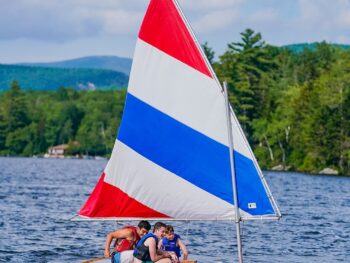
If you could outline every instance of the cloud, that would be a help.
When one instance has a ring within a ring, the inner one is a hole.
[[[257,23],[277,23],[279,19],[280,19],[278,10],[277,10],[274,8],[264,8],[266,9],[259,10],[249,16],[249,20],[252,22]]]
[[[215,31],[221,30],[225,30],[227,28],[238,19],[238,13],[232,10],[219,10],[221,11],[216,11],[205,14],[203,17],[197,20],[193,23],[193,26],[196,32],[201,33],[209,33]]]
[[[2,0],[0,12],[0,40],[24,38],[54,41],[62,41],[91,36],[102,35],[128,34],[135,31],[141,20],[148,1],[144,0],[130,0],[126,1],[118,0],[106,0],[102,1],[96,0],[52,0],[48,1],[30,0],[16,0],[8,1]]]
[[[215,32],[222,32],[230,28],[234,22],[239,18],[239,12],[238,12],[245,0],[200,0],[202,1],[194,0],[178,0],[180,5],[185,12],[185,15],[189,20],[195,32],[201,34],[201,33],[208,34]]]
[[[52,0],[45,1],[39,0],[11,0],[13,1],[0,0],[1,4],[0,15],[0,40],[23,39],[34,39],[43,41],[58,42],[64,42],[86,37],[102,36],[132,35],[136,34],[149,1],[149,0]],[[229,26],[234,21],[237,16],[236,11],[245,0],[222,0],[218,1],[214,0],[179,0],[180,5],[184,8],[189,15],[194,17],[193,23],[199,32],[209,32]]]
[[[51,59],[53,55],[69,57],[73,53],[75,58],[81,54],[104,54],[116,52],[121,55],[128,55],[132,53],[133,44],[146,9],[150,0],[4,0],[0,0],[0,55],[2,59],[11,51],[14,58],[17,53],[21,62],[23,57],[36,54],[44,60],[44,54],[39,53],[45,51]],[[180,5],[199,39],[203,42],[207,41],[219,55],[225,50],[227,42],[240,41],[240,33],[247,28],[251,28],[256,32],[260,32],[267,43],[279,45],[304,42],[323,41],[349,43],[350,39],[350,0],[202,0],[178,0]]]
[[[243,0],[219,0],[221,1],[215,0],[179,0],[181,7],[185,8],[188,10],[196,11],[201,10],[206,10],[210,11],[211,10],[224,9],[228,8],[237,7],[245,1]]]
[[[347,9],[341,10],[339,13],[339,14],[336,19],[337,23],[340,26],[338,27],[349,28],[350,26],[350,7]]]
[[[347,0],[331,0],[331,4],[329,0],[299,0],[299,4],[300,16],[296,22],[296,25],[302,28],[322,30],[329,30],[329,31],[342,29],[350,27],[350,2]]]
[[[322,0],[314,1],[303,0],[299,0],[299,4],[300,16],[297,20],[292,21],[295,25],[299,27],[303,30],[307,30],[314,29],[320,30],[320,28],[324,28],[331,24],[333,19],[331,15],[333,7],[332,8],[333,3],[329,6],[329,1]],[[334,0],[331,2],[336,2],[338,0]]]
[[[11,0],[13,1],[0,0],[1,4],[0,15],[0,40],[21,39],[32,39],[55,42],[61,42],[70,41],[83,37],[127,35],[135,35],[140,24],[149,0],[52,0],[45,1],[37,0]],[[199,17],[194,23],[203,25],[197,27],[202,31],[208,31],[227,26],[234,20],[235,13],[227,10],[233,10],[241,4],[244,0],[222,0],[218,1],[210,0],[179,0],[180,4],[187,12],[192,13],[194,17]]]
[[[346,35],[339,35],[336,40],[336,43],[342,44],[346,44],[350,43],[350,34]]]
[[[311,0],[299,0],[300,16],[300,20],[295,22],[294,27],[299,28],[300,36],[305,39],[305,42],[320,41],[324,40],[330,42],[340,42],[344,43],[349,38],[344,36],[349,35],[350,19],[349,20],[350,11],[350,2],[347,0],[332,0],[331,4],[328,0],[317,0],[319,1]]]

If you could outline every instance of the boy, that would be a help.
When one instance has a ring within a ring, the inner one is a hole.
[[[169,252],[158,249],[157,245],[159,240],[164,236],[166,226],[163,222],[158,222],[154,225],[154,229],[153,233],[149,233],[141,238],[134,250],[134,263],[151,263],[155,262],[160,263],[171,263],[171,259],[172,257]]]
[[[129,263],[133,261],[133,257],[132,252],[140,238],[147,234],[151,227],[150,222],[142,220],[139,223],[137,227],[131,226],[126,226],[116,231],[112,232],[108,234],[106,239],[104,257],[112,257],[112,263]],[[113,253],[110,253],[110,246],[113,239],[116,239],[114,251]]]
[[[182,241],[179,235],[178,235],[174,233],[174,229],[171,225],[167,225],[165,231],[165,235],[160,241],[158,245],[158,247],[164,250],[165,251],[172,252],[176,254],[177,258],[175,261],[176,263],[180,262],[179,259],[181,256],[180,250],[182,251],[184,258],[184,260],[187,260],[188,254],[187,248],[186,247]]]

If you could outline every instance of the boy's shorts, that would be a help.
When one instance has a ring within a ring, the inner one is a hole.
[[[121,253],[117,252],[112,253],[111,262],[114,263],[132,263],[133,261],[133,250],[126,250],[128,251],[119,252]]]

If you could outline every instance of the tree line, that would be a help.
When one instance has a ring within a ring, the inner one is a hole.
[[[225,52],[217,57],[207,43],[202,46],[220,81],[227,81],[229,88],[229,98],[244,131],[262,168],[267,169],[280,164],[286,169],[308,172],[318,172],[327,166],[350,176],[350,51],[325,42],[318,43],[311,49],[305,48],[299,52],[294,52],[289,49],[267,45],[260,34],[248,29],[241,33],[241,41],[229,43]],[[55,91],[22,91],[18,82],[14,81],[10,89],[0,94],[0,155],[23,155],[28,156],[45,153],[49,146],[66,143],[70,144],[70,154],[109,155],[112,149],[121,118],[126,91],[77,91],[73,89],[62,87]]]
[[[111,152],[116,134],[116,131],[121,119],[126,91],[121,90],[91,91],[77,91],[71,88],[60,87],[55,91],[22,91],[18,82],[13,81],[9,90],[1,94],[0,99],[0,155],[5,156],[24,156],[41,155],[47,152],[49,146],[64,144],[70,144],[67,154],[74,155],[106,155]]]
[[[329,44],[325,42],[318,43],[311,49],[306,48],[302,51],[297,53],[285,48],[280,48],[269,45],[264,42],[260,33],[256,33],[250,28],[241,33],[242,38],[240,42],[229,43],[226,52],[220,56],[218,61],[213,62],[214,54],[207,44],[204,49],[208,55],[220,80],[227,80],[231,93],[230,99],[244,131],[254,150],[256,156],[263,168],[270,168],[278,164],[290,169],[307,172],[317,172],[326,167],[332,168],[343,174],[350,174],[350,67],[350,52],[336,45]]]

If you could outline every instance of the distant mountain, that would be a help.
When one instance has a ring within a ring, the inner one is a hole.
[[[314,43],[304,43],[285,45],[281,47],[283,47],[288,49],[292,51],[292,52],[299,53],[303,51],[305,49],[315,50],[318,43],[316,42],[312,42]],[[346,50],[348,50],[350,49],[350,45],[342,44],[330,44],[334,47],[339,48]]]
[[[0,63],[0,90],[7,90],[13,80],[17,80],[23,89],[40,90],[54,90],[61,86],[68,87],[72,87],[78,89],[104,89],[108,88],[121,89],[126,88],[128,80],[128,76],[126,74],[112,70],[99,69],[69,68],[61,68],[34,66],[4,65]]]
[[[129,58],[125,58],[114,56],[90,56],[86,57],[54,62],[44,63],[19,63],[16,65],[37,66],[43,67],[66,68],[80,68],[99,69],[103,69],[112,70],[124,73],[124,74],[129,75],[131,67],[132,60]]]

